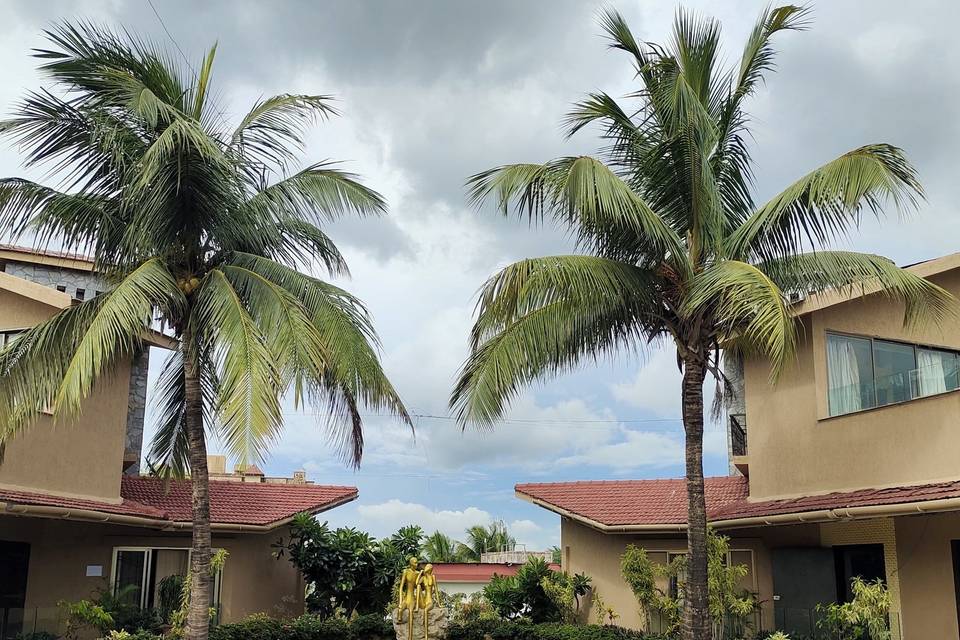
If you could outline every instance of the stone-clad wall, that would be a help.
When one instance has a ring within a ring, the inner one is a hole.
[[[93,298],[96,292],[105,290],[105,286],[102,280],[94,274],[86,272],[63,269],[28,263],[7,262],[4,271],[8,274],[47,286],[55,288],[59,286],[65,287],[64,291],[77,299],[77,289],[84,289],[84,299]]]
[[[3,269],[5,273],[53,288],[61,288],[73,298],[78,298],[78,289],[83,289],[83,299],[88,300],[94,297],[96,293],[106,290],[106,286],[102,279],[92,273],[29,263],[20,263],[7,261]],[[147,379],[149,359],[149,348],[145,351],[134,359],[131,369],[125,450],[125,457],[137,459],[137,462],[126,471],[134,474],[139,473],[139,462],[141,456],[147,391]]]

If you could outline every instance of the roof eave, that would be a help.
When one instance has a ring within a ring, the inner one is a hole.
[[[947,512],[960,510],[960,498],[946,498],[935,500],[917,501],[880,505],[867,505],[856,507],[846,507],[760,516],[753,516],[712,520],[710,524],[719,529],[748,528],[752,527],[793,524],[818,523],[846,520],[853,520]]]
[[[803,316],[830,307],[880,292],[882,288],[880,284],[876,282],[862,288],[825,291],[813,294],[791,308],[792,312],[798,317]],[[960,252],[958,252],[912,265],[904,268],[914,274],[923,278],[929,278],[954,269],[960,268]]]
[[[670,524],[666,523],[652,524],[617,525],[606,524],[568,510],[515,489],[516,497],[602,532],[611,534],[634,533],[673,533],[686,531],[687,527],[685,523]]]
[[[125,514],[117,514],[89,509],[27,504],[0,500],[0,511],[15,516],[33,517],[135,526],[170,531],[189,530],[192,526],[192,521],[180,521]],[[256,524],[211,522],[211,529],[226,532],[252,532],[263,533],[272,531],[291,522],[297,514],[266,524]],[[332,509],[357,499],[360,494],[356,491],[338,499],[304,511],[313,515]]]

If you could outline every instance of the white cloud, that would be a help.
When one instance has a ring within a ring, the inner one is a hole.
[[[581,465],[592,465],[610,468],[619,473],[639,470],[645,468],[658,468],[682,463],[684,452],[682,436],[653,432],[622,429],[620,433],[622,439],[615,442],[599,443],[575,454],[558,459],[556,464],[568,466]]]
[[[644,409],[660,417],[679,417],[681,412],[681,375],[677,368],[675,351],[667,346],[656,350],[630,381],[612,384],[611,392],[616,399],[626,405]]]
[[[371,505],[358,505],[356,510],[358,518],[357,526],[379,537],[388,536],[404,525],[415,524],[421,526],[427,534],[437,531],[461,540],[464,532],[469,526],[490,524],[494,519],[489,512],[473,506],[467,507],[462,510],[434,510],[424,504],[405,502],[396,498],[382,503]]]
[[[351,526],[367,532],[376,537],[386,537],[397,531],[400,527],[412,524],[421,526],[427,535],[439,531],[457,540],[464,540],[465,529],[474,525],[488,525],[498,519],[488,511],[476,506],[469,506],[462,509],[434,509],[421,503],[393,499],[368,505],[356,505],[352,513],[348,510],[331,512],[329,516],[332,526]],[[550,524],[544,525],[527,518],[519,518],[507,521],[507,528],[515,538],[519,547],[531,550],[544,550],[559,543],[559,524],[555,518],[548,518]]]
[[[680,418],[681,414],[682,375],[677,366],[675,351],[672,346],[664,345],[652,353],[631,379],[624,382],[616,382],[610,385],[610,391],[615,399],[627,406],[642,409],[662,418]],[[708,375],[704,388],[704,407],[708,424],[710,411],[715,395],[715,381]]]

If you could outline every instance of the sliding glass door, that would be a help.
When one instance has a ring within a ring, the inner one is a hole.
[[[114,550],[112,578],[112,592],[131,604],[135,604],[142,608],[156,608],[159,604],[159,588],[162,581],[172,575],[185,576],[189,568],[190,550],[185,548],[120,547]],[[210,599],[212,606],[219,607],[221,573],[217,572],[211,585]]]

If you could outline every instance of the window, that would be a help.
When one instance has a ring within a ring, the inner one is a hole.
[[[875,340],[873,344],[877,406],[901,402],[917,397],[920,393],[914,393],[914,385],[916,362],[914,347],[911,345]]]
[[[754,572],[753,551],[746,549],[729,550],[726,557],[727,566],[743,565],[747,568],[747,572],[738,585],[743,590],[756,591]],[[648,552],[648,557],[651,561],[662,564],[673,564],[686,556],[686,552],[654,552]],[[658,585],[665,590],[670,598],[679,598],[682,594],[682,571],[680,576],[671,575],[667,583]]]
[[[66,286],[64,285],[57,285],[56,288],[57,291],[62,292],[66,292]]]
[[[8,330],[0,331],[0,349],[1,349],[12,343],[15,340],[26,330],[22,329],[16,329],[14,330]]]
[[[160,548],[124,547],[115,549],[111,584],[114,595],[119,596],[128,603],[144,608],[155,608],[158,603],[158,591],[161,581],[172,575],[186,575],[189,565],[190,550],[185,548]],[[211,583],[210,602],[213,607],[219,607],[221,575],[219,571]]]
[[[833,334],[827,334],[828,402],[830,415],[835,416],[960,389],[960,354],[950,351],[891,341]]]
[[[947,391],[952,391],[960,388],[960,377],[958,377],[958,355],[952,352],[923,348],[917,348],[917,355],[919,390],[922,395],[930,395]]]
[[[828,383],[828,395],[830,415],[836,415],[857,411],[875,406],[873,359],[871,341],[867,339],[829,334],[827,341]]]
[[[79,301],[83,301],[85,297],[85,289],[81,288],[77,288],[76,291],[74,298]]]
[[[851,583],[856,576],[866,581],[880,580],[886,583],[886,576],[884,552],[884,544],[861,544],[857,545],[839,545],[833,547],[834,553],[838,598],[840,602],[850,602],[853,598]]]

